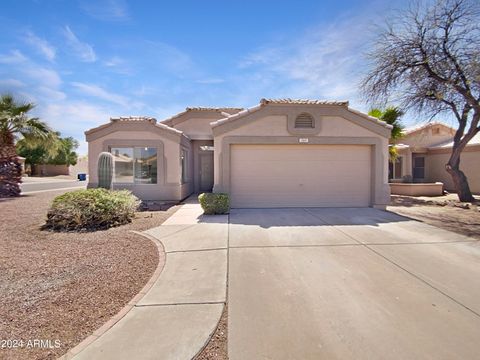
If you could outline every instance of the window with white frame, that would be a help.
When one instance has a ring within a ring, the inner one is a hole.
[[[157,149],[150,147],[111,147],[110,151],[114,157],[115,167],[114,182],[124,184],[157,184]]]
[[[181,172],[181,180],[182,184],[187,182],[188,172],[188,153],[186,150],[182,149],[181,150],[180,158]]]

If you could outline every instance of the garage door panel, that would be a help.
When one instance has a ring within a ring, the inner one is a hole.
[[[231,149],[231,187],[232,207],[283,207],[306,206],[368,206],[370,202],[370,187],[371,151],[369,146],[359,145],[233,145]]]

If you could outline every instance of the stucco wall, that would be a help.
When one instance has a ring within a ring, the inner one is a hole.
[[[67,175],[71,174],[69,172],[69,167],[66,165],[43,164],[42,164],[38,164],[40,165],[35,165],[35,175],[50,176]]]
[[[431,153],[426,156],[426,164],[427,182],[433,182],[438,181],[444,183],[444,188],[447,190],[454,191],[454,186],[451,177],[445,170],[445,165],[448,161],[450,154],[448,153]],[[469,151],[468,148],[461,154],[461,160],[460,167],[466,175],[468,179],[471,191],[475,193],[480,193],[480,148],[474,151]]]
[[[215,120],[219,117],[201,118],[196,117],[184,121],[173,126],[177,129],[184,132],[189,138],[196,140],[202,140],[213,139],[212,131],[210,123]]]
[[[220,180],[220,161],[218,156],[221,152],[222,141],[225,136],[292,136],[287,130],[287,117],[283,115],[272,115],[263,117],[251,123],[231,131],[227,133],[216,136],[214,140],[215,154],[214,164],[215,172],[215,184],[218,184]],[[339,117],[322,117],[321,131],[317,136],[321,137],[330,136],[372,137],[376,137],[380,139],[384,148],[388,148],[388,139],[382,137],[364,128],[354,124],[347,120]],[[388,161],[383,165],[385,176],[385,182],[388,182]],[[295,136],[296,138],[301,137],[309,137],[307,136]]]
[[[399,143],[409,145],[417,148],[434,146],[441,143],[448,141],[452,139],[454,134],[451,129],[441,125],[433,125],[409,134],[408,134],[397,141]],[[434,129],[439,129],[440,133],[438,134],[434,134]]]
[[[388,176],[388,139],[376,133],[356,124],[351,121],[339,116],[318,116],[311,108],[306,111],[313,114],[316,119],[321,121],[320,128],[320,132],[316,135],[293,135],[287,131],[287,115],[268,114],[269,110],[265,116],[257,115],[253,121],[223,133],[216,133],[214,140],[215,153],[214,160],[214,167],[215,171],[214,178],[215,183],[214,187],[214,191],[224,191],[229,186],[223,183],[223,162],[226,161],[222,154],[224,150],[224,140],[233,137],[262,137],[277,138],[280,144],[285,141],[293,141],[298,144],[298,138],[307,138],[312,139],[311,143],[315,143],[314,139],[337,137],[342,141],[352,139],[351,143],[356,144],[358,138],[373,139],[379,144],[376,154],[375,164],[378,178],[375,184],[373,205],[387,204],[389,195]],[[296,108],[295,111],[302,112],[303,108]],[[275,111],[277,113],[282,110],[276,109],[269,112]],[[325,113],[325,108],[321,110]],[[251,140],[255,143],[255,138]],[[334,139],[328,139],[334,142]]]
[[[89,186],[96,186],[98,182],[97,171],[98,156],[101,151],[108,151],[108,146],[142,146],[157,147],[157,184],[144,184],[124,185],[121,187],[131,189],[138,196],[145,200],[179,200],[185,197],[191,190],[191,181],[181,185],[180,148],[180,144],[170,139],[148,131],[115,131],[99,138],[90,141],[88,145],[89,157]]]
[[[80,173],[87,173],[87,175],[89,171],[88,168],[88,157],[79,157],[76,165],[71,165],[69,168],[69,174],[75,177]]]

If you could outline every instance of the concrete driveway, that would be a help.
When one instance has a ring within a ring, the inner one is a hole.
[[[239,209],[231,211],[229,230],[229,352],[231,360],[246,359],[480,359],[480,247],[478,241],[390,213],[372,209]]]

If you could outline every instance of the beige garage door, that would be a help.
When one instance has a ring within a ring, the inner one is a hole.
[[[231,145],[231,167],[230,190],[232,207],[364,207],[370,205],[371,181],[371,147],[364,145]]]

